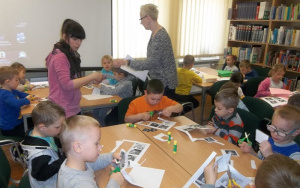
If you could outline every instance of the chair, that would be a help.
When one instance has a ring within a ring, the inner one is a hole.
[[[138,97],[140,96],[133,96],[131,97],[125,98],[121,100],[118,104],[118,123],[120,124],[125,123],[124,118],[127,111],[129,105],[131,101],[137,98]]]
[[[222,81],[218,81],[213,84],[210,89],[210,92],[212,101],[212,105],[214,105],[214,98],[217,93],[220,89],[225,83],[230,82],[227,80],[220,80]]]
[[[269,132],[266,127],[267,124],[271,121],[274,111],[273,107],[266,102],[260,99],[248,96],[245,96],[242,100],[251,113],[252,113],[257,116],[260,120],[260,124],[259,129],[268,134],[269,134]]]
[[[299,145],[300,145],[300,135],[296,136],[297,137],[293,140]]]
[[[180,104],[184,107],[182,108],[186,107],[190,107],[192,112],[192,120],[195,121],[194,108],[194,106],[192,102],[185,102]],[[184,115],[183,112],[180,114]]]
[[[263,76],[259,76],[257,77],[250,78],[247,80],[248,81],[244,83],[242,87],[244,95],[247,96],[255,97],[254,96],[256,95],[258,88],[259,84],[267,77]]]
[[[0,172],[0,186],[1,188],[12,187],[18,187],[14,185],[8,186],[9,182],[11,182],[15,184],[19,184],[18,188],[29,188],[31,187],[29,181],[28,175],[27,174],[27,170],[24,172],[22,177],[21,180],[15,180],[11,178],[11,168],[8,160],[1,146],[0,149],[0,167],[1,165]]]

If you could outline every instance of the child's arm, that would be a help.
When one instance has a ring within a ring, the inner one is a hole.
[[[163,115],[167,117],[170,117],[172,113],[178,113],[182,112],[183,108],[181,104],[178,103],[178,104],[164,108],[162,112]]]
[[[257,93],[255,96],[256,97],[261,97],[270,96],[271,94],[269,89],[270,87],[270,78],[266,78],[265,80],[260,83],[258,88]]]
[[[245,142],[241,143],[243,144],[239,144],[239,146],[242,152],[243,151],[245,153],[249,153],[257,157],[258,157],[258,154],[253,150],[252,146],[249,145]]]
[[[18,92],[20,91],[15,90],[16,94],[18,95],[19,99],[16,98],[16,96],[14,96],[11,92],[7,93],[7,95],[3,97],[6,98],[5,101],[5,103],[9,104],[11,106],[17,107],[21,107],[25,105],[30,104],[30,102],[31,96],[26,93]]]
[[[138,114],[125,116],[124,122],[125,121],[127,123],[133,123],[141,120],[145,121],[149,120],[151,116],[149,112],[142,112],[144,113],[140,113]]]

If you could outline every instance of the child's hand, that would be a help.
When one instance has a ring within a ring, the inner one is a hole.
[[[239,144],[239,146],[242,152],[247,153],[251,153],[252,151],[252,146],[249,145],[245,142],[241,143],[243,144]]]
[[[113,158],[112,162],[115,163],[115,159],[121,160],[119,159],[121,159],[120,153],[118,152],[114,152],[113,154]]]
[[[32,95],[32,96],[31,100],[34,101],[40,101],[41,99],[41,97],[37,95]]]
[[[30,102],[32,98],[32,95],[28,95],[24,98],[27,98]]]
[[[162,115],[166,117],[170,117],[172,113],[172,111],[171,107],[168,107],[162,110]]]
[[[261,142],[259,146],[259,150],[260,150],[262,154],[265,158],[268,157],[268,156],[273,154],[273,152],[271,144],[270,145],[269,141],[265,140],[266,141]]]
[[[217,168],[218,167],[214,166],[214,162],[211,162],[210,164],[205,167],[204,172],[204,176],[206,184],[212,184],[214,185],[216,181],[217,177]]]
[[[151,117],[150,113],[148,112],[143,112],[145,113],[140,113],[139,116],[141,118],[138,118],[144,121],[146,121],[150,119]]]
[[[113,173],[111,174],[109,179],[112,179],[116,181],[120,186],[124,183],[124,179],[123,175],[119,172],[115,172],[117,173]],[[113,166],[111,169],[112,170],[114,170]]]
[[[206,129],[206,132],[212,134],[216,131],[216,129],[212,124],[208,124],[207,127],[209,129]]]

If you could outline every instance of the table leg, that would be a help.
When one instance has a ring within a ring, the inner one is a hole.
[[[207,87],[203,87],[202,89],[201,102],[201,113],[200,124],[204,124],[203,123],[204,110],[206,99],[206,93],[208,88]]]

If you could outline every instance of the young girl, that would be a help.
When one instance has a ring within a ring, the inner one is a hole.
[[[241,99],[245,97],[241,88],[241,84],[242,85],[244,81],[244,77],[242,73],[238,72],[234,73],[233,73],[230,78],[230,81],[234,83],[238,89],[238,94],[240,98]]]
[[[269,87],[270,88],[279,88],[283,89],[285,88],[285,84],[282,81],[282,79],[286,71],[286,70],[283,64],[279,63],[273,66],[269,73],[269,77],[262,81],[259,85],[257,93],[254,97],[264,97],[269,96],[271,95]]]
[[[104,55],[106,56],[103,56],[101,61],[103,69],[101,71],[102,74],[106,79],[101,82],[103,83],[111,85],[115,85],[118,81],[114,79],[114,75],[112,70],[113,60],[112,62],[112,57],[108,55]]]
[[[226,65],[223,70],[228,70],[234,72],[239,72],[239,70],[237,66],[236,65],[236,56],[232,55],[227,55],[226,58]]]
[[[20,92],[24,92],[26,90],[30,90],[34,88],[34,85],[30,84],[30,83],[28,79],[25,79],[26,70],[25,66],[20,63],[16,62],[12,64],[11,67],[15,68],[19,73],[19,77],[20,83],[17,88],[17,90],[22,91]]]

